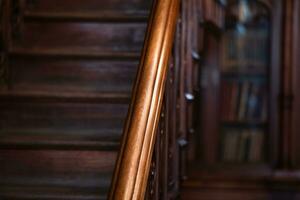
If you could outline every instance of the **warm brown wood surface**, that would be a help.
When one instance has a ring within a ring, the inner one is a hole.
[[[129,113],[127,117],[127,123],[124,132],[121,150],[119,154],[113,182],[110,193],[110,199],[144,199],[149,176],[151,160],[154,148],[156,134],[156,129],[159,121],[160,111],[164,94],[164,87],[166,79],[169,59],[173,43],[179,8],[179,1],[175,0],[156,0],[153,8],[151,20],[149,26],[143,53],[140,63],[139,72],[136,81]]]

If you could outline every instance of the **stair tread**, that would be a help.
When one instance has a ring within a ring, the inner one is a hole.
[[[29,49],[20,47],[14,47],[9,50],[9,51],[12,56],[34,56],[55,57],[73,57],[77,58],[96,59],[118,59],[123,60],[121,59],[138,60],[140,57],[140,52],[136,51],[137,52],[115,51],[102,51],[98,50],[92,51],[87,51],[83,49],[65,49],[55,48],[51,49],[49,48],[33,48]]]
[[[35,11],[26,11],[24,15],[25,19],[28,20],[36,20],[59,21],[89,21],[98,22],[143,22],[143,23],[147,22],[148,17],[149,13],[146,11],[125,12],[115,11],[90,12],[83,12],[85,11],[77,12],[79,11],[73,12],[65,12]]]
[[[0,186],[0,199],[10,199],[39,200],[58,200],[62,199],[67,200],[93,200],[106,199],[107,188],[100,188],[102,187],[92,189],[88,188],[61,187],[46,187],[36,186],[32,187],[24,186],[18,187]]]
[[[24,140],[17,140],[1,139],[0,142],[0,149],[49,149],[62,150],[60,149],[69,150],[67,149],[76,150],[109,150],[114,151],[118,150],[118,148],[120,144],[118,141],[83,141],[85,140],[78,141],[56,140]]]
[[[14,101],[24,101],[24,100],[32,102],[68,102],[77,103],[75,102],[84,103],[106,103],[104,102],[111,103],[130,103],[130,96],[131,96],[130,92],[100,92],[96,93],[86,92],[56,92],[56,93],[44,91],[24,91],[4,90],[0,90],[0,101],[7,101],[5,100]]]
[[[114,130],[95,130],[91,131],[83,130],[80,132],[76,131],[67,133],[62,133],[58,131],[55,134],[55,130],[36,130],[26,131],[20,130],[0,131],[1,138],[0,139],[0,148],[5,149],[57,149],[86,150],[110,150],[114,151],[119,149],[120,142],[122,130],[120,129],[116,129]]]

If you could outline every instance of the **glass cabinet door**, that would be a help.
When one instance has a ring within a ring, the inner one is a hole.
[[[250,165],[263,164],[268,162],[270,154],[269,149],[272,137],[270,129],[270,101],[272,96],[271,85],[272,79],[271,52],[271,40],[272,36],[271,15],[269,10],[261,1],[251,0],[230,0],[226,6],[226,13],[224,29],[220,31],[220,34],[206,34],[206,47],[204,55],[204,61],[201,66],[200,79],[199,83],[202,89],[199,95],[200,102],[199,117],[201,122],[198,128],[200,149],[198,153],[201,160],[201,166],[211,167],[214,166],[218,167],[238,165]]]
[[[219,157],[222,162],[242,163],[256,163],[263,162],[267,157],[265,148],[267,144],[268,132],[268,115],[269,89],[268,91],[270,68],[270,22],[267,10],[257,2],[253,0],[239,0],[228,7],[227,15],[225,23],[225,31],[222,36],[221,40],[220,67],[220,131],[220,153]]]

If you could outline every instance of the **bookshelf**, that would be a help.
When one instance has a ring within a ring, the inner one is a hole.
[[[188,199],[294,199],[299,198],[300,157],[299,132],[300,121],[299,68],[299,29],[300,3],[296,1],[270,0],[219,0],[225,14],[223,18],[224,22],[222,26],[213,28],[204,26],[198,27],[203,30],[202,37],[203,47],[200,51],[202,55],[199,64],[198,88],[196,89],[194,116],[195,129],[193,137],[197,141],[190,145],[188,172],[188,180],[185,185],[189,190],[195,192]],[[244,10],[246,15],[241,14]]]
[[[234,163],[264,163],[267,156],[265,149],[268,131],[268,107],[269,93],[268,89],[269,79],[269,65],[270,61],[269,50],[269,25],[267,19],[261,18],[253,21],[254,16],[244,19],[233,12],[228,15],[225,24],[225,30],[221,37],[220,60],[220,93],[219,97],[220,101],[220,123],[219,138],[220,142],[219,147],[219,158],[220,162],[236,164]],[[244,10],[249,10],[248,13],[254,13],[253,9],[247,1],[241,0],[237,6],[242,6]]]

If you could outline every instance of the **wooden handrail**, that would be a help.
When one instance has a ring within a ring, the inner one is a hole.
[[[142,56],[136,80],[134,87],[132,99],[129,110],[126,123],[123,134],[121,149],[119,153],[109,196],[110,200],[139,200],[144,199],[150,168],[156,135],[156,131],[160,115],[167,73],[169,58],[171,53],[176,27],[179,8],[179,0],[155,0],[150,19]]]

